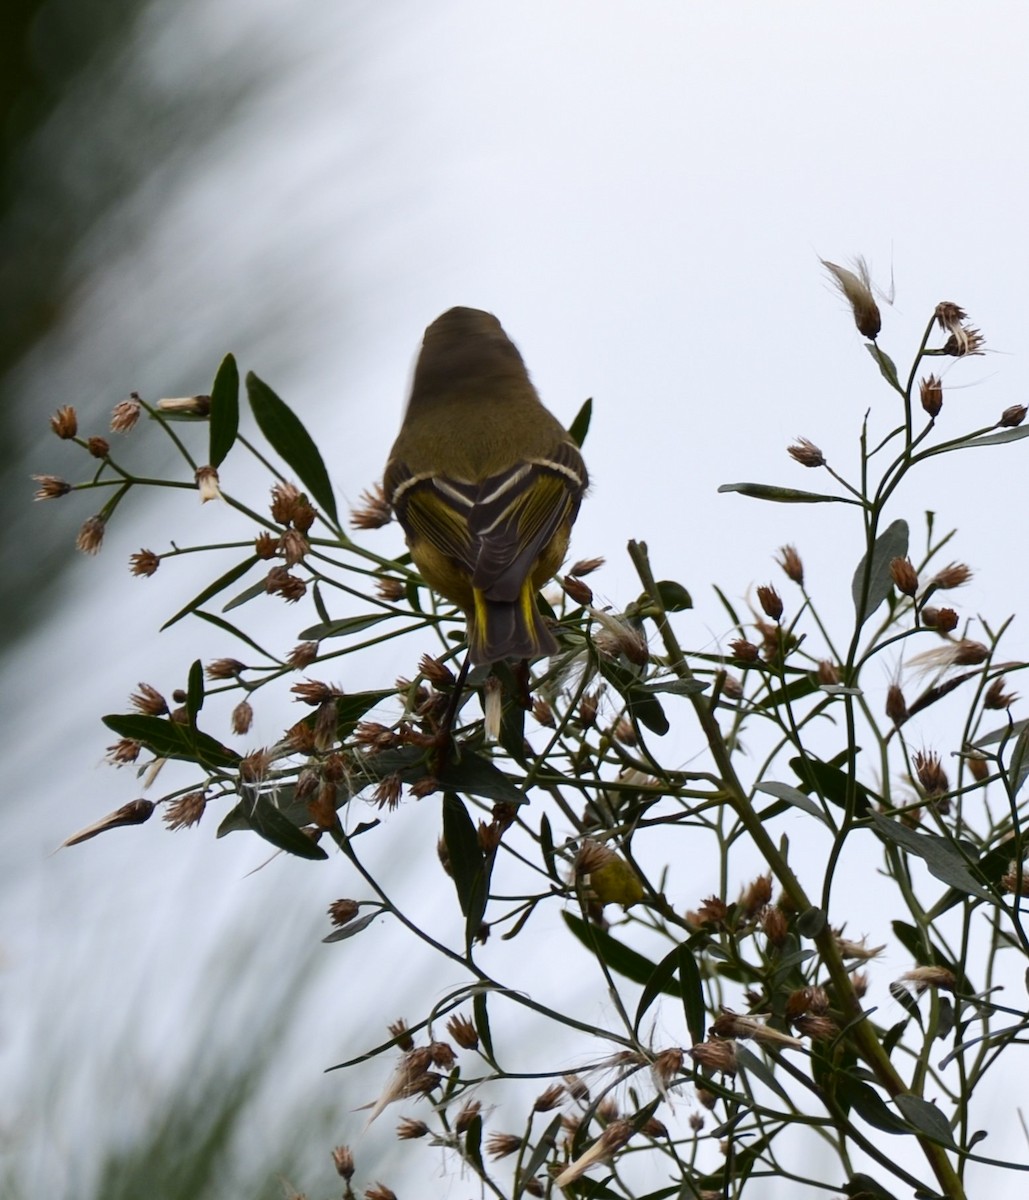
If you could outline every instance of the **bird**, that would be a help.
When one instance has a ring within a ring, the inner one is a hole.
[[[465,612],[469,663],[477,667],[511,660],[530,660],[554,654],[559,647],[536,606],[537,591],[557,572],[567,552],[571,529],[588,485],[588,473],[574,438],[542,403],[519,352],[495,316],[479,309],[455,306],[442,314],[426,328],[401,428],[390,453],[383,480],[385,496],[405,534],[413,561],[427,585]]]

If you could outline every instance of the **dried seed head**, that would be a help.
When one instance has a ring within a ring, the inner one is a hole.
[[[301,494],[298,488],[292,483],[284,481],[278,481],[271,487],[271,496],[270,513],[274,521],[280,525],[287,526],[292,522],[295,510],[301,499]]]
[[[144,823],[151,817],[155,807],[153,802],[143,799],[130,802],[64,840],[61,847],[68,847],[80,844],[97,836],[111,829]]]
[[[92,555],[97,554],[101,548],[105,531],[106,519],[101,515],[96,515],[86,520],[82,526],[76,538],[76,546],[81,552]]]
[[[1018,697],[1015,693],[1005,692],[1005,680],[1003,676],[998,676],[992,680],[985,693],[983,702],[986,709],[995,710],[1006,710]]]
[[[580,560],[579,560],[569,568],[569,574],[576,577],[582,577],[594,572],[604,565],[605,561],[604,557],[594,557]]]
[[[449,1034],[460,1047],[469,1050],[477,1050],[479,1042],[476,1027],[470,1019],[462,1015],[455,1014],[448,1021],[446,1027]]]
[[[568,1095],[575,1101],[584,1102],[588,1102],[590,1098],[589,1088],[585,1083],[576,1073],[564,1074],[563,1078]]]
[[[931,606],[924,606],[920,611],[920,615],[923,625],[929,628],[934,629],[942,635],[950,633],[957,625],[959,621],[958,614],[951,608],[939,608]]]
[[[364,1200],[397,1200],[396,1194],[389,1188],[380,1182],[376,1182],[375,1185],[365,1190],[364,1195]]]
[[[760,652],[759,647],[745,638],[738,638],[729,643],[729,647],[734,657],[739,661],[745,664],[749,664],[758,661]]]
[[[828,271],[833,281],[850,306],[857,329],[865,337],[873,341],[877,338],[881,328],[881,315],[872,292],[869,269],[863,257],[857,257],[854,261],[856,273],[826,260],[821,260],[822,264]]]
[[[91,456],[97,459],[106,459],[109,453],[110,447],[106,439],[99,436],[92,436],[86,440],[87,449]]]
[[[40,485],[33,496],[36,501],[61,498],[69,493],[72,489],[71,485],[58,477],[49,475],[34,475],[30,477]]]
[[[381,780],[371,795],[371,801],[381,809],[395,810],[399,805],[402,795],[402,780],[399,773],[391,773]]]
[[[443,1070],[450,1070],[456,1065],[456,1057],[453,1049],[447,1042],[434,1041],[427,1047],[429,1054],[429,1061],[435,1066]]]
[[[349,923],[359,912],[359,904],[351,898],[335,900],[329,907],[327,911],[334,926],[341,927]]]
[[[254,553],[259,559],[268,560],[274,558],[277,553],[279,542],[278,538],[266,531],[263,531],[256,535],[254,543]]]
[[[162,411],[190,416],[205,417],[210,414],[211,396],[203,395],[195,395],[193,396],[162,398],[157,401],[156,408]]]
[[[391,1037],[395,1039],[398,1047],[403,1051],[408,1052],[414,1049],[414,1043],[413,1038],[408,1031],[408,1026],[405,1019],[401,1018],[388,1026],[388,1030]],[[424,1065],[427,1065],[428,1059]]]
[[[758,875],[741,893],[737,904],[745,917],[752,918],[764,908],[771,900],[772,892],[771,873]]]
[[[710,1071],[735,1076],[737,1068],[735,1043],[731,1040],[707,1040],[693,1046],[688,1052],[698,1065]]]
[[[292,517],[292,523],[295,530],[306,535],[315,521],[317,515],[316,511],[307,499],[306,495],[302,495],[294,507]]]
[[[353,1156],[349,1147],[341,1145],[333,1149],[332,1156],[336,1171],[341,1177],[348,1181],[352,1178],[355,1168]]]
[[[521,1139],[515,1135],[496,1131],[489,1134],[486,1143],[486,1151],[492,1159],[497,1160],[504,1158],[519,1151],[522,1145]]]
[[[149,550],[144,549],[131,555],[129,561],[131,574],[138,576],[152,576],[157,570],[160,565],[161,558]]]
[[[816,673],[818,681],[821,686],[838,686],[841,682],[840,670],[836,664],[828,660],[820,660],[817,665]]]
[[[954,644],[953,665],[966,666],[979,665],[987,660],[989,656],[989,650],[984,644],[970,639],[962,639]]]
[[[918,589],[918,576],[908,557],[894,557],[890,563],[890,572],[894,584],[900,592],[910,597],[914,596]]]
[[[537,1096],[533,1106],[533,1112],[541,1113],[550,1111],[560,1104],[564,1095],[564,1087],[560,1084],[553,1084]]]
[[[698,910],[685,913],[686,921],[691,927],[716,926],[720,925],[724,922],[728,912],[728,908],[725,902],[715,896],[709,896],[701,904]]]
[[[600,695],[600,690],[583,694],[579,704],[579,721],[583,729],[590,729],[595,725],[599,706]]]
[[[851,973],[850,978],[855,994],[858,999],[862,999],[866,994],[868,987],[868,974],[864,971],[856,971]]]
[[[610,1158],[627,1143],[633,1133],[631,1122],[624,1120],[616,1120],[609,1124],[600,1137],[577,1159],[556,1176],[554,1183],[556,1187],[563,1188],[581,1177],[590,1166]]]
[[[231,658],[220,658],[209,663],[205,669],[205,674],[209,680],[221,680],[237,678],[246,668],[244,662]]]
[[[1022,424],[1029,410],[1025,405],[1014,405],[1005,409],[997,423],[999,427],[1013,428]]]
[[[917,995],[929,988],[954,992],[956,985],[956,979],[952,971],[946,968],[938,966],[919,966],[905,973],[899,978],[898,983],[911,983]]]
[[[131,739],[121,739],[108,748],[105,756],[108,762],[120,766],[135,762],[142,748],[141,742]]]
[[[1029,895],[1029,872],[1024,863],[1017,861],[1012,861],[1000,881],[1004,890],[1010,894]]]
[[[396,603],[403,599],[406,593],[406,585],[403,580],[392,576],[382,576],[377,579],[375,586],[378,597],[390,603]]]
[[[130,695],[130,702],[138,711],[146,715],[157,716],[166,715],[169,711],[166,700],[157,690],[147,683],[142,682],[138,684],[139,692]]]
[[[164,813],[163,818],[169,830],[172,831],[193,826],[199,822],[203,815],[206,807],[206,798],[203,792],[196,791],[183,796],[169,803]]]
[[[295,566],[302,561],[311,548],[306,536],[294,527],[286,530],[278,542],[277,553],[284,561],[287,567]]]
[[[772,620],[778,622],[783,614],[783,603],[775,588],[770,585],[757,587],[757,595],[759,603],[764,613]]]
[[[795,547],[791,545],[787,545],[780,548],[780,557],[776,560],[782,568],[788,578],[799,586],[803,586],[804,580],[804,571],[802,561]]]
[[[466,1133],[481,1111],[481,1103],[475,1099],[465,1103],[456,1115],[454,1122],[454,1129],[456,1133],[461,1134]]]
[[[682,1072],[685,1053],[681,1047],[671,1047],[662,1051],[655,1057],[651,1069],[660,1090],[664,1091]]]
[[[113,410],[110,425],[111,432],[124,433],[129,432],[135,425],[139,418],[141,410],[141,400],[137,393],[133,392],[128,399],[117,404]]]
[[[562,582],[563,589],[567,596],[575,603],[584,607],[592,605],[593,601],[593,593],[591,588],[580,579],[570,574],[565,576]]]
[[[845,938],[841,929],[833,931],[834,938],[841,954],[844,959],[854,959],[860,961],[868,961],[878,956],[886,949],[885,945],[874,947],[867,947],[867,936],[863,937],[858,941]]]
[[[429,1131],[429,1127],[425,1122],[408,1118],[403,1118],[398,1124],[396,1133],[398,1138],[402,1140],[411,1140],[420,1138],[426,1135]]]
[[[942,349],[944,354],[957,357],[980,355],[984,353],[982,348],[985,344],[985,339],[980,330],[972,327],[964,326],[958,328],[949,336]]]
[[[71,406],[62,406],[50,419],[50,427],[56,435],[65,440],[74,438],[78,431],[78,426],[76,410]]]
[[[541,696],[537,694],[533,700],[532,711],[533,717],[537,723],[546,728],[556,728],[556,723],[553,710],[550,704]]]
[[[835,1037],[839,1031],[838,1027],[831,1017],[809,1013],[802,1015],[795,1019],[794,1024],[798,1031],[815,1041],[829,1040]]]
[[[231,716],[231,727],[234,734],[243,735],[249,732],[253,721],[253,708],[247,700],[243,700],[236,705]]]
[[[303,669],[311,664],[317,658],[319,643],[312,641],[300,643],[290,651],[287,657],[288,664],[295,670]]]
[[[297,700],[313,706],[319,705],[327,701],[336,699],[343,695],[342,689],[320,681],[304,680],[293,685],[290,690]]]
[[[939,302],[934,311],[935,318],[941,329],[947,332],[953,332],[959,329],[967,317],[967,313],[955,303],[948,301]]]
[[[964,757],[970,773],[977,783],[982,783],[990,776],[990,763],[986,756],[967,748]]]
[[[711,1026],[711,1033],[718,1038],[744,1040],[752,1038],[765,1044],[798,1047],[802,1045],[798,1040],[770,1027],[757,1018],[738,1014],[729,1009],[723,1008]]]
[[[599,609],[591,608],[589,613],[602,627],[593,637],[595,647],[604,657],[613,659],[623,654],[634,665],[645,665],[649,660],[649,651],[646,639],[642,631],[627,622]]]
[[[788,933],[788,917],[778,905],[768,905],[761,914],[762,927],[770,945],[780,947],[784,944]]]
[[[926,590],[935,589],[947,590],[963,586],[972,578],[972,569],[965,564],[959,563],[952,563],[936,573],[928,582]]]
[[[926,413],[933,419],[937,417],[942,408],[943,392],[941,379],[934,374],[919,380],[919,389],[921,405]]]
[[[392,520],[392,511],[381,484],[377,483],[370,488],[363,491],[360,496],[360,505],[353,508],[350,515],[351,526],[358,529],[372,529],[384,526]]]
[[[289,603],[295,603],[306,593],[307,587],[306,582],[302,579],[289,573],[285,567],[275,567],[268,574],[265,580],[265,590],[270,594],[279,594]]]
[[[793,459],[803,466],[810,468],[826,466],[826,461],[822,452],[814,443],[803,437],[798,437],[797,441],[788,447],[788,452]]]
[[[901,687],[896,683],[891,683],[887,691],[885,706],[885,715],[897,728],[907,720],[908,712],[905,698]]]

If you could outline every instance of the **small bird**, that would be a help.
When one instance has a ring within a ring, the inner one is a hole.
[[[575,440],[541,402],[518,351],[492,313],[458,306],[442,314],[426,329],[401,430],[391,452],[384,476],[385,494],[404,532],[414,562],[428,585],[464,610],[471,665],[536,658],[554,653],[558,646],[536,607],[536,593],[554,575],[566,555],[571,530],[589,479]]]

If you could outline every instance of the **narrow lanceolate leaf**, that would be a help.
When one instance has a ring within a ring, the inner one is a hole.
[[[756,785],[756,790],[773,796],[783,803],[797,808],[820,821],[824,824],[828,824],[825,814],[816,802],[803,792],[793,786],[779,782],[771,781]]]
[[[562,915],[566,924],[575,937],[589,950],[600,957],[605,964],[615,972],[645,986],[654,975],[658,965],[602,929],[589,923],[565,910]],[[665,980],[660,989],[662,993],[681,998],[681,990],[673,975]]]
[[[315,501],[334,521],[338,521],[337,509],[329,476],[316,445],[299,419],[280,397],[252,372],[246,376],[246,386],[252,410],[261,431],[271,446],[292,469]]]
[[[104,724],[119,736],[139,742],[158,757],[176,759],[198,763],[202,766],[211,769],[235,767],[241,758],[238,753],[222,744],[212,737],[186,725],[165,718],[139,714],[110,714],[102,718]]]
[[[220,365],[211,390],[211,406],[209,422],[209,464],[216,469],[227,455],[235,441],[238,430],[239,414],[239,375],[235,357],[231,354],[227,354]]]
[[[703,1041],[705,1036],[706,1008],[700,971],[691,951],[687,945],[683,944],[677,947],[677,967],[686,1021],[692,1040],[696,1043]]]
[[[839,502],[851,504],[858,504],[854,498],[816,493],[792,488],[748,482],[719,485],[718,493],[735,492],[752,498],[781,503],[818,503]]]
[[[466,944],[470,946],[478,932],[485,912],[488,890],[488,874],[492,859],[484,855],[479,845],[476,828],[463,803],[455,794],[449,792],[444,795],[443,810],[443,830],[450,871],[455,884],[460,906],[466,921]]]
[[[326,851],[308,837],[299,827],[294,824],[276,807],[268,796],[262,793],[243,799],[226,817],[219,828],[217,836],[221,837],[231,830],[240,828],[238,822],[241,815],[249,828],[278,849],[309,860],[324,860],[328,858]]]
[[[1017,795],[1029,774],[1029,729],[1023,728],[1018,736],[1013,749],[1008,767],[1008,778],[1011,795],[1013,799]]]
[[[949,449],[959,449],[1003,444],[1023,439],[1029,435],[1029,424],[1013,428],[1006,428],[997,432],[974,438],[940,448],[938,452],[944,452]]]
[[[391,617],[391,613],[372,613],[356,615],[326,622],[321,622],[302,631],[299,636],[304,640],[319,641],[332,637],[346,636],[363,631]]]
[[[888,595],[893,585],[890,564],[893,558],[906,556],[908,551],[909,534],[907,522],[898,518],[875,541],[872,548],[870,566],[868,553],[863,557],[856,568],[852,583],[852,594],[859,625],[875,612]]]
[[[162,631],[173,625],[229,586],[247,572],[259,559],[254,555],[237,564],[202,591],[172,617],[161,626]]]
[[[634,1034],[638,1033],[641,1022],[647,1011],[653,1003],[669,980],[673,978],[679,967],[679,953],[680,947],[676,946],[659,962],[647,981],[638,1005],[633,1025]]]
[[[569,434],[577,446],[581,447],[585,440],[590,425],[592,410],[592,398],[585,401],[569,428]]]
[[[968,895],[975,895],[981,899],[990,900],[991,896],[971,873],[969,865],[959,847],[950,839],[938,835],[912,830],[895,820],[873,811],[869,815],[878,833],[886,840],[923,859],[928,870],[933,876]]]
[[[197,716],[203,705],[205,694],[203,669],[201,661],[197,659],[191,666],[188,678],[186,707],[191,721],[195,726]]]
[[[875,344],[866,344],[866,348],[878,367],[883,377],[894,389],[903,394],[903,389],[900,384],[896,367],[891,358]]]

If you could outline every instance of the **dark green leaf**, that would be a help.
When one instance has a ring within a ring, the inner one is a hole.
[[[653,975],[657,965],[603,930],[590,924],[566,910],[562,915],[569,929],[588,950],[597,955],[614,971],[644,986]],[[664,993],[681,998],[681,990],[673,979],[669,978],[661,989]]]
[[[569,428],[569,433],[573,441],[581,448],[587,435],[591,420],[592,410],[592,398],[584,402]]]
[[[188,676],[186,707],[191,721],[195,726],[198,713],[202,708],[205,696],[203,666],[199,659],[192,663]]]
[[[487,896],[486,874],[487,863],[479,844],[475,825],[461,800],[451,792],[446,792],[443,803],[443,830],[451,876],[454,881],[461,909],[466,919],[466,944],[470,945],[480,928],[485,911]]]
[[[270,654],[254,640],[238,628],[218,615],[209,613],[198,609],[193,613],[196,617],[209,623],[225,631],[245,643],[264,657],[272,660],[276,657]]]
[[[240,755],[208,735],[167,718],[133,714],[123,715],[111,714],[102,718],[104,724],[121,737],[138,741],[157,756],[199,763],[204,768],[213,769],[233,767],[238,764]]]
[[[740,621],[735,609],[723,591],[716,585],[712,585],[715,592],[719,600],[726,611],[732,624],[735,626],[740,626]]]
[[[903,394],[903,389],[899,381],[896,367],[891,358],[874,343],[866,343],[866,348],[876,363],[883,377],[894,389]]]
[[[809,796],[788,784],[777,782],[768,782],[756,785],[756,790],[774,796],[780,800],[801,810],[828,825],[827,819],[821,808]]]
[[[329,476],[317,447],[299,419],[278,395],[251,371],[245,379],[251,407],[258,425],[268,442],[297,475],[314,500],[334,521],[338,520],[336,504]]]
[[[1016,797],[1029,773],[1029,729],[1023,729],[1018,736],[1012,751],[1008,767],[1008,780],[1011,797]]]
[[[221,611],[226,612],[231,611],[259,597],[267,594],[266,579],[261,579],[247,588],[224,604]]]
[[[898,518],[873,543],[870,565],[867,552],[862,558],[855,571],[852,583],[852,595],[859,625],[875,612],[888,595],[893,586],[890,565],[893,558],[907,556],[909,541],[909,529],[906,521]]]
[[[798,933],[809,939],[815,939],[826,926],[826,916],[824,910],[813,905],[798,916],[796,926]]]
[[[633,1025],[633,1034],[638,1034],[640,1023],[653,1002],[664,989],[666,984],[674,975],[679,967],[679,955],[680,947],[676,946],[658,963],[644,987],[637,1009]]]
[[[558,1113],[539,1137],[533,1151],[526,1164],[522,1177],[530,1178],[538,1172],[553,1150],[562,1127],[562,1114]]]
[[[891,923],[894,934],[918,965],[931,965],[931,956],[927,952],[924,940],[918,929],[914,926],[899,920],[895,920]]]
[[[677,947],[677,967],[682,995],[682,999],[687,1026],[694,1044],[703,1041],[705,1036],[706,1022],[706,1009],[700,971],[691,950],[685,943]]]
[[[702,693],[710,687],[709,683],[694,678],[692,679],[674,679],[666,682],[642,684],[635,685],[639,691],[653,693],[661,693],[677,695],[690,695]]]
[[[464,1158],[480,1176],[484,1176],[485,1172],[481,1153],[482,1119],[481,1115],[477,1115],[469,1122],[465,1135]]]
[[[812,694],[819,690],[819,685],[815,677],[806,673],[784,687],[772,691],[760,701],[758,708],[765,710],[778,708],[787,702],[791,704]]]
[[[867,1123],[884,1132],[892,1134],[910,1134],[910,1128],[886,1103],[877,1091],[866,1083],[847,1073],[840,1072],[836,1081],[837,1093],[842,1101]]]
[[[940,1109],[934,1104],[918,1096],[909,1094],[902,1094],[895,1097],[894,1102],[905,1119],[918,1131],[931,1139],[950,1149],[956,1149],[950,1126]]]
[[[738,1041],[736,1045],[737,1062],[749,1075],[758,1080],[789,1104],[788,1094],[776,1078],[774,1073],[761,1056]]]
[[[437,778],[442,789],[475,796],[492,801],[521,805],[527,802],[524,791],[488,759],[476,754],[465,751],[458,762],[448,762]]]
[[[862,1173],[856,1173],[852,1175],[844,1186],[844,1193],[852,1200],[899,1200],[896,1196],[882,1187],[876,1180]]]
[[[484,990],[475,994],[473,998],[473,1018],[481,1049],[491,1065],[497,1066],[494,1055],[494,1050],[487,1005],[488,994]]]
[[[665,612],[674,612],[692,609],[693,605],[692,599],[688,591],[679,583],[669,580],[661,580],[656,583],[657,592]]]
[[[211,405],[209,423],[209,464],[216,469],[225,458],[235,441],[238,430],[239,414],[239,375],[235,357],[231,354],[227,354],[218,368],[211,392]]]
[[[560,884],[562,882],[556,865],[554,844],[551,826],[547,816],[543,812],[540,823],[540,846],[547,872],[553,881]]]
[[[948,839],[934,834],[913,831],[896,820],[871,811],[870,816],[876,829],[882,837],[923,859],[930,873],[938,879],[966,893],[987,900],[991,899],[989,894],[972,875],[966,862],[959,849]]]
[[[337,735],[342,740],[350,734],[355,726],[369,710],[388,699],[396,696],[396,689],[384,689],[350,693],[337,698],[336,704],[337,720]]]
[[[790,760],[789,765],[796,773],[802,784],[828,801],[845,808],[851,787],[853,788],[855,814],[861,816],[865,815],[878,798],[862,784],[851,778],[848,772],[833,764],[823,762],[804,756],[798,756]]]
[[[1014,722],[999,729],[994,730],[976,740],[975,746],[980,748],[1002,742],[1017,734],[1029,727],[1029,718]]]
[[[817,493],[774,485],[768,485],[748,482],[721,485],[718,489],[719,493],[735,492],[752,498],[781,503],[820,503],[837,502],[856,504],[856,500],[846,497]]]
[[[653,694],[640,684],[632,673],[611,660],[600,658],[598,663],[601,674],[619,693],[625,702],[630,716],[652,732],[662,735],[668,731],[669,723],[660,703]]]
[[[344,926],[334,931],[322,939],[323,943],[334,943],[348,939],[361,932],[371,924],[380,914],[381,910],[375,909],[364,916],[349,922]]]
[[[251,829],[264,839],[281,850],[309,860],[324,860],[328,858],[326,851],[304,833],[276,807],[268,796],[262,793],[255,793],[241,801],[237,807]],[[221,824],[217,836],[223,836],[232,829],[239,828],[236,824],[229,824],[229,818],[238,815],[234,809]]]
[[[972,438],[949,448],[958,449],[1003,444],[1023,439],[1029,435],[1029,425],[1024,425],[1019,427],[1009,428],[977,438]]]
[[[253,555],[232,568],[213,583],[209,585],[183,608],[161,626],[162,631],[168,628],[232,584],[248,571],[258,560],[257,556]]]
[[[362,631],[390,618],[394,614],[388,613],[368,613],[326,622],[321,622],[306,629],[299,635],[301,639],[317,641],[333,637],[345,636]]]

